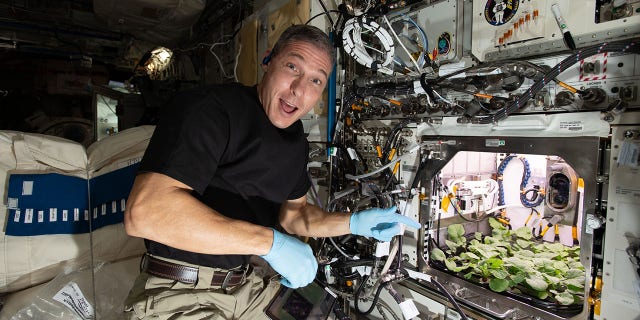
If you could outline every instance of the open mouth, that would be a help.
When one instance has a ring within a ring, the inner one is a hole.
[[[280,104],[281,108],[285,113],[290,114],[294,113],[298,108],[296,106],[292,105],[281,99],[280,100]]]

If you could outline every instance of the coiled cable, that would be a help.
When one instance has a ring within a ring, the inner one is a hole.
[[[393,70],[387,67],[393,62],[394,52],[394,42],[391,36],[387,30],[383,28],[374,21],[363,16],[359,17],[354,17],[345,22],[342,38],[343,42],[343,49],[359,63],[367,67],[385,74],[393,74]],[[361,35],[363,30],[371,32],[378,40],[382,46],[384,59],[383,61],[375,60],[367,51]]]

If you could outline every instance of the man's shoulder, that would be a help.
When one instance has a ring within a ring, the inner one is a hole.
[[[212,95],[234,95],[251,94],[251,92],[256,90],[252,87],[249,87],[237,82],[230,83],[224,83],[210,84],[206,85],[179,91],[177,95],[203,96],[204,97]]]
[[[172,97],[173,105],[181,109],[190,108],[193,110],[198,109],[219,109],[224,111],[243,109],[243,106],[248,106],[258,102],[256,88],[245,86],[239,83],[229,83],[225,84],[216,84],[181,90]]]
[[[255,87],[247,86],[236,82],[232,82],[234,83],[217,84],[209,86],[209,90],[217,93],[223,95],[231,95],[236,97],[245,96],[252,97],[256,91]]]
[[[204,97],[225,96],[236,96],[234,97],[248,96],[255,92],[255,88],[246,86],[240,83],[225,83],[223,84],[213,84],[191,88],[177,92],[176,95],[181,96],[192,96],[206,98]]]

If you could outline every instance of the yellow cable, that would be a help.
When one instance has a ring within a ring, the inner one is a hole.
[[[388,159],[390,161],[392,160],[396,152],[396,149],[394,148],[392,148],[389,154]]]
[[[570,85],[558,80],[557,79],[557,84],[570,91],[570,92],[576,94],[574,93],[578,92],[578,89],[575,88]]]

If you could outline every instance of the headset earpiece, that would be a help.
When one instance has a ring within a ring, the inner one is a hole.
[[[270,61],[271,57],[271,53],[268,54],[268,55],[263,58],[262,63],[263,65],[267,65]]]

